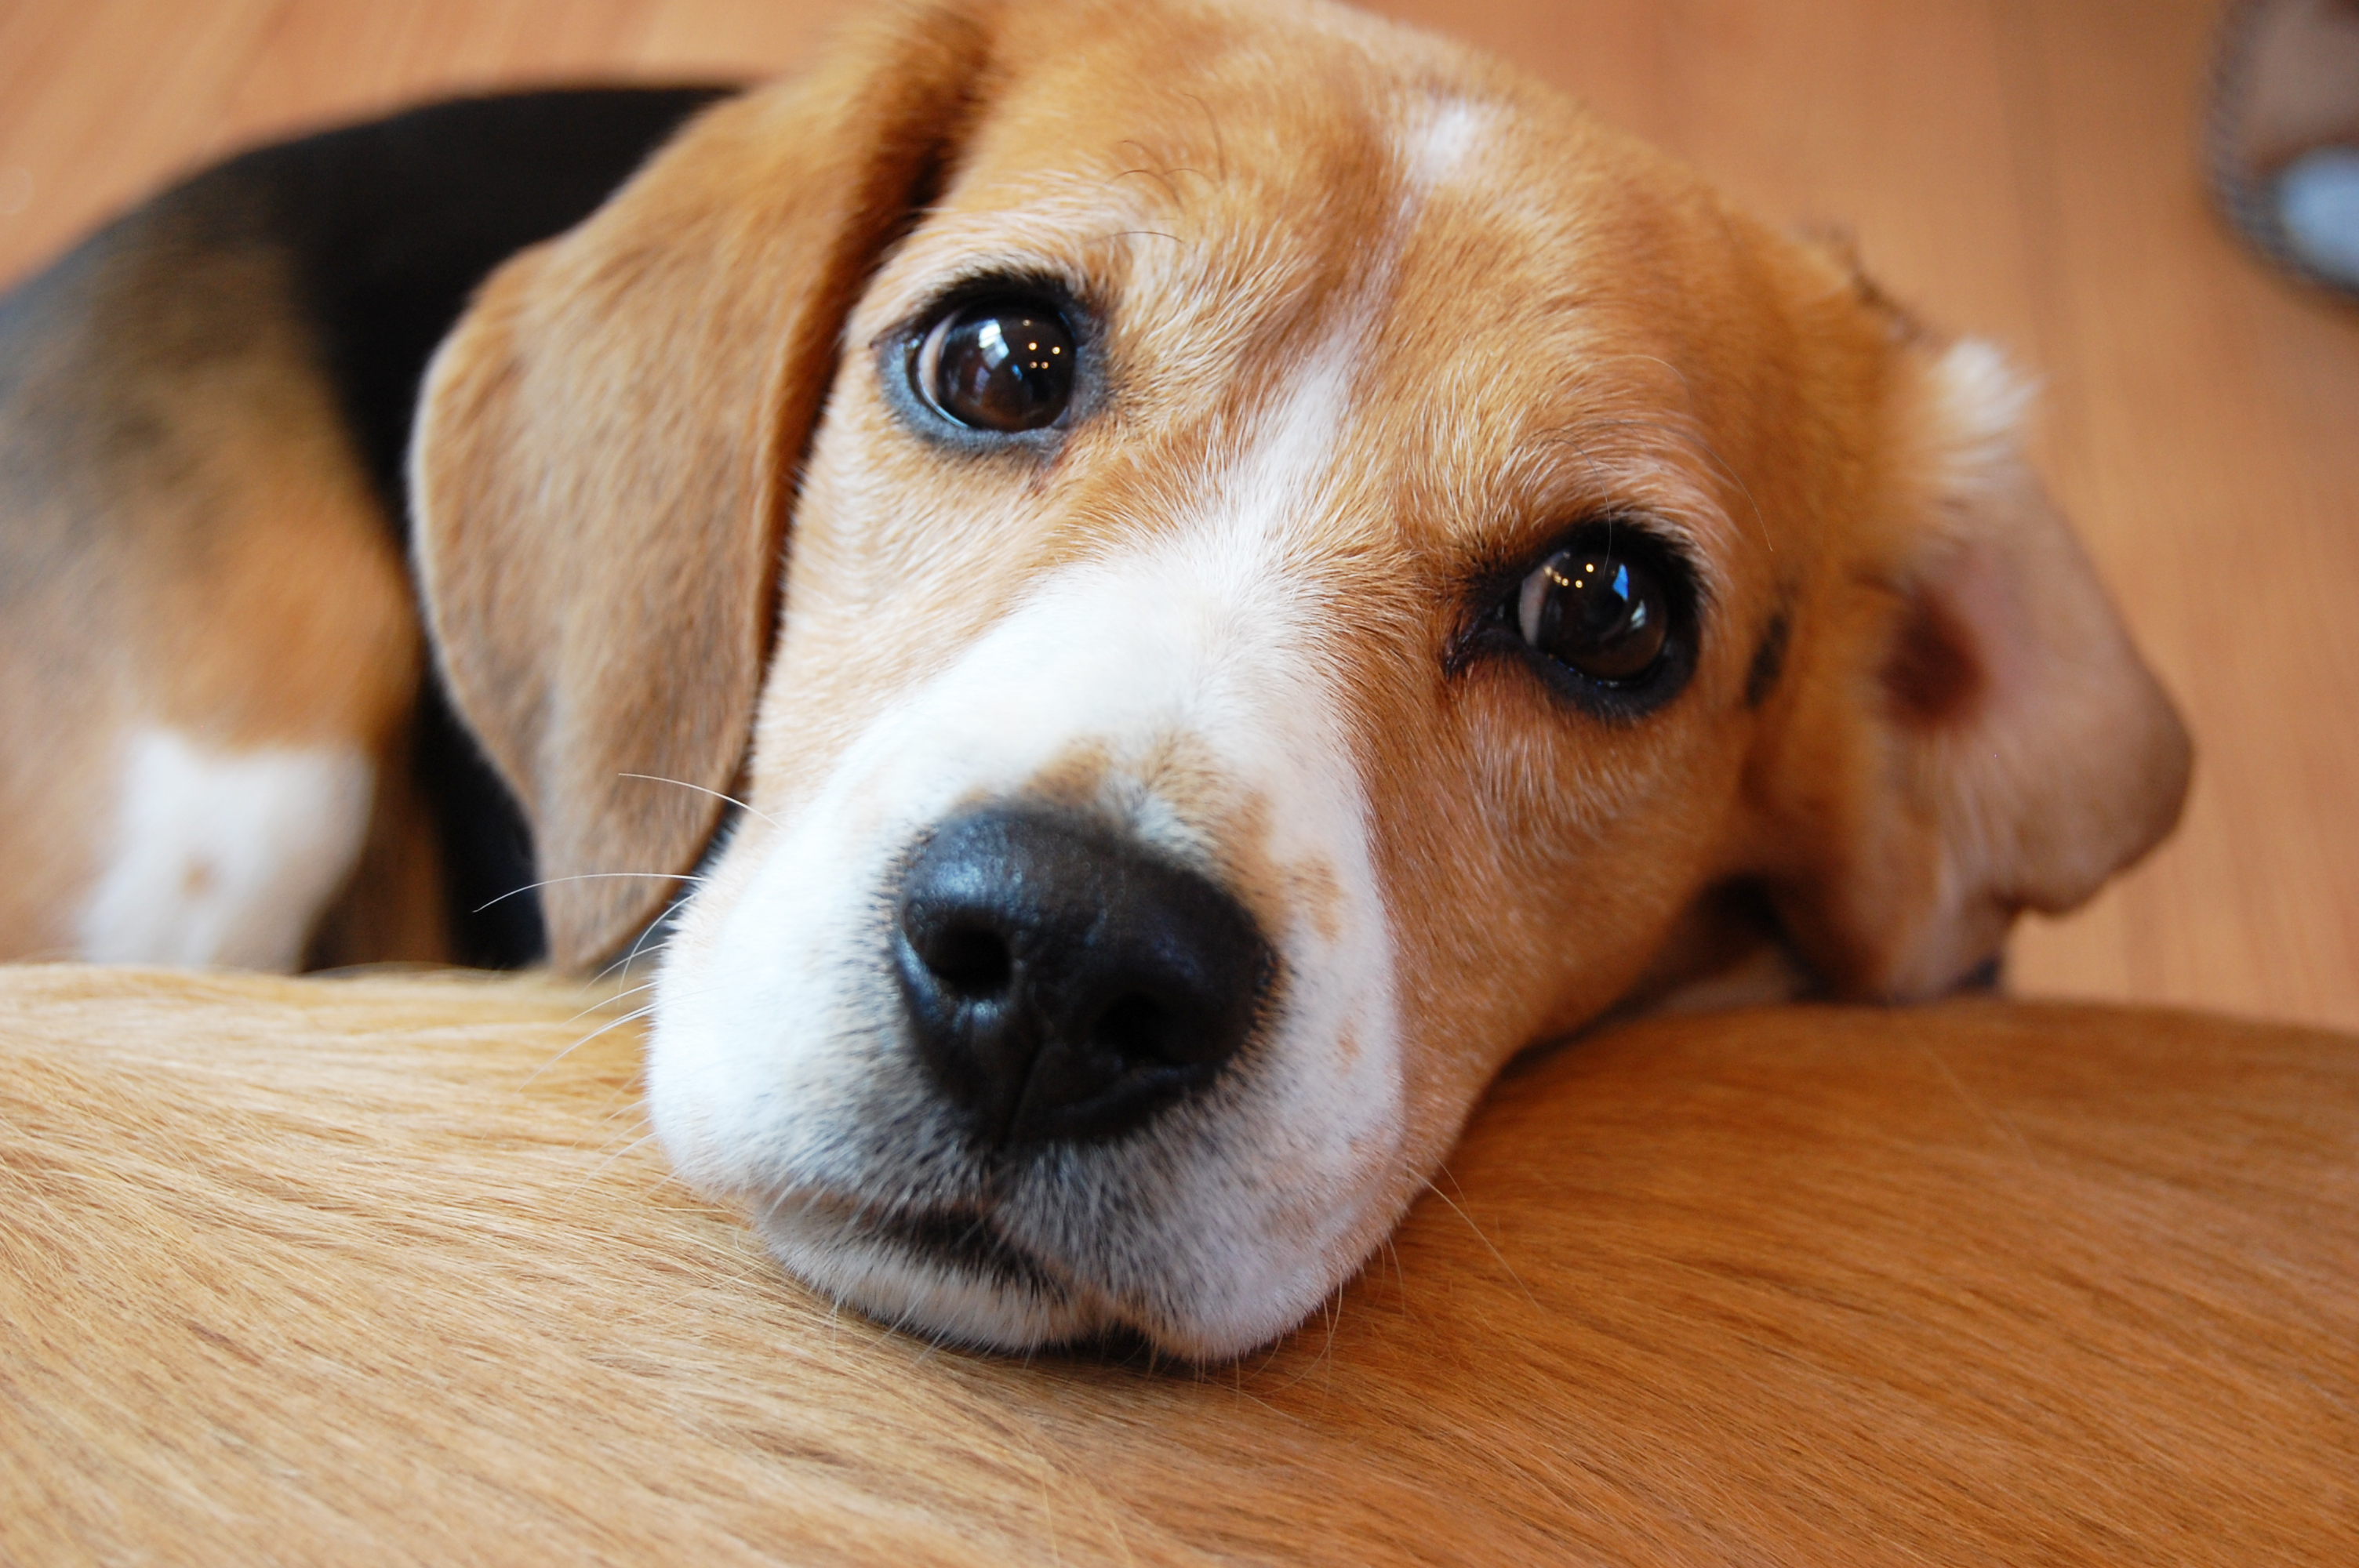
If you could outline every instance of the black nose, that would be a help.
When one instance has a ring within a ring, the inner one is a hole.
[[[896,946],[900,982],[920,1054],[942,1092],[973,1113],[983,1134],[1009,1142],[1082,1141],[1118,1137],[1212,1076],[1246,1040],[1271,956],[1249,915],[1213,882],[1087,821],[1036,808],[984,808],[948,820],[917,855],[901,890]]]

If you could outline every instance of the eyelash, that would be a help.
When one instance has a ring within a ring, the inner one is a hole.
[[[1543,546],[1513,565],[1480,574],[1469,589],[1471,619],[1445,658],[1445,673],[1455,674],[1480,658],[1506,658],[1528,669],[1558,697],[1594,718],[1632,722],[1666,706],[1683,691],[1692,678],[1700,648],[1702,605],[1694,568],[1686,553],[1640,520],[1616,514],[1587,519],[1561,531]],[[1641,565],[1658,579],[1667,619],[1666,640],[1653,665],[1642,675],[1623,681],[1591,677],[1531,645],[1523,636],[1518,603],[1524,583],[1548,562],[1568,550]]]
[[[884,397],[911,431],[933,445],[976,455],[1054,449],[1073,425],[1095,410],[1103,393],[1098,363],[1099,318],[1067,280],[1051,274],[1016,270],[969,276],[941,289],[928,303],[874,341],[873,352]],[[1069,406],[1056,421],[1034,429],[1002,431],[971,427],[942,410],[915,384],[922,351],[935,328],[971,306],[1001,299],[1031,302],[1057,315],[1071,335],[1076,362]]]

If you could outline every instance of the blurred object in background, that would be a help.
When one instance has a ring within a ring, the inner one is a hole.
[[[2226,215],[2246,238],[2290,271],[2347,294],[2359,295],[2359,0],[2242,0],[2229,14],[2222,42],[2212,124],[2211,161],[2216,192]]]

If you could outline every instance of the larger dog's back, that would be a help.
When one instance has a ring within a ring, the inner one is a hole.
[[[0,298],[0,954],[290,967],[398,957],[512,966],[538,957],[542,942],[523,820],[427,674],[406,561],[404,461],[426,361],[485,274],[519,249],[577,223],[690,115],[722,88],[558,89],[452,101],[254,150],[193,176],[113,222]]]
[[[641,1137],[634,1035],[558,987],[404,979],[308,982],[61,970],[0,974],[0,1558],[10,1562],[784,1561],[920,1562],[2328,1563],[2359,1554],[2359,1041],[2169,1014],[1966,1003],[1922,1012],[1814,1010],[1657,1021],[1580,1044],[1515,1076],[1391,1248],[1320,1317],[1265,1357],[1215,1375],[1170,1370],[1119,1349],[1019,1362],[939,1350],[839,1314],[775,1272],[742,1225],[674,1186]]]

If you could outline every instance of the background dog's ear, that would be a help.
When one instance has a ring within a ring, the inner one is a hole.
[[[2029,393],[1989,346],[1967,340],[1938,351],[1905,339],[1893,347],[1888,487],[1866,541],[1869,558],[1842,563],[1815,598],[1820,628],[1794,641],[1795,679],[1781,682],[1789,709],[1767,734],[1774,756],[1763,769],[1780,869],[1770,888],[1788,933],[1822,978],[1842,994],[1904,999],[1942,993],[1995,957],[2017,912],[2070,910],[2160,840],[2175,824],[2190,777],[2191,747],[2169,700],[2134,648],[2090,563],[2022,457],[2017,429]]]
[[[991,41],[975,7],[906,5],[852,31],[814,75],[720,105],[691,124],[588,222],[497,271],[437,356],[427,378],[412,458],[417,561],[441,669],[460,709],[526,807],[535,837],[552,962],[577,969],[610,955],[656,914],[711,837],[748,743],[798,465],[836,363],[842,326],[878,255],[928,200],[972,120]]]

